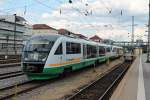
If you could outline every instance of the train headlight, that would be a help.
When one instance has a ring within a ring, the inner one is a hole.
[[[28,58],[24,58],[25,61],[29,59]]]
[[[46,59],[46,57],[41,60],[43,61],[47,60]]]

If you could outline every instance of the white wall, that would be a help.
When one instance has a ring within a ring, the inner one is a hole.
[[[47,29],[37,29],[39,30],[35,29],[37,30],[32,30],[32,33],[33,35],[38,34],[58,34],[58,31],[57,30]]]

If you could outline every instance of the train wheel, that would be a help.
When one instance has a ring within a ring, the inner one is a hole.
[[[107,59],[106,64],[108,67],[110,64],[110,59]]]
[[[72,67],[70,68],[65,68],[63,73],[62,74],[63,77],[66,77],[70,75],[72,71]]]
[[[96,60],[95,65],[96,66],[100,64],[98,60]]]
[[[96,72],[96,65],[97,67],[96,61],[93,65],[93,72]]]

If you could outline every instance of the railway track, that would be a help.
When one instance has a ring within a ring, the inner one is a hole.
[[[44,81],[28,81],[21,83],[13,84],[13,85],[2,88],[0,88],[0,100],[11,99],[12,97],[16,97],[20,94],[26,93],[29,92],[34,89],[39,88],[48,84],[51,84],[51,82],[57,81],[66,77],[60,77],[55,79]],[[75,71],[72,75],[71,73],[71,76],[75,74],[78,74],[78,70],[76,73]],[[85,71],[87,69],[83,70],[79,71],[79,72]],[[89,68],[91,68],[90,66]]]
[[[101,77],[97,79],[97,80],[86,86],[82,89],[73,95],[65,99],[70,100],[84,100],[82,99],[87,100],[109,100],[110,97],[114,90],[117,86],[125,74],[131,64],[132,63],[124,63],[120,65],[119,65],[109,72]]]
[[[0,74],[0,80],[13,77],[24,75],[25,74],[21,71],[14,71],[16,72],[11,72]]]
[[[36,82],[38,81],[27,81],[22,83],[21,83],[11,86],[3,88],[0,89],[0,100],[10,99],[11,97],[16,96],[19,94],[27,92],[32,90],[33,89],[41,87],[49,83],[49,81],[44,81],[38,82],[40,81]]]
[[[13,67],[20,66],[21,64],[19,61],[18,63],[14,63],[4,64],[0,64],[0,68],[4,68]]]
[[[20,59],[3,59],[5,60],[0,60],[0,64],[4,64],[13,63],[17,63],[21,61]]]

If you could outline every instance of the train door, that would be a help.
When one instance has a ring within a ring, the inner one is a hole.
[[[112,56],[117,57],[118,53],[117,55],[117,48],[115,47],[113,47],[112,52]]]
[[[70,41],[66,41],[66,53],[65,57],[66,61],[67,64],[71,64],[75,63],[80,62],[80,61],[82,58],[81,45],[81,43],[71,42]]]
[[[86,44],[83,44],[83,59],[86,59],[87,57],[87,51]]]
[[[109,46],[107,47],[106,48],[106,56],[109,57],[111,56],[111,47]]]
[[[51,58],[56,60],[54,61],[58,61],[55,63],[62,64],[63,62],[63,57],[64,59],[63,52],[63,43],[60,43],[57,48],[54,54],[54,58]]]
[[[111,56],[114,56],[115,50],[114,46],[113,48],[112,46],[111,52]]]

